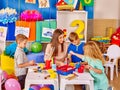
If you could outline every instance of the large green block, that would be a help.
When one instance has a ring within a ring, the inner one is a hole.
[[[49,38],[42,37],[43,28],[45,28],[56,29],[57,26],[56,21],[57,20],[49,20],[47,21],[37,21],[36,24],[36,41],[45,42],[50,42],[51,39]]]

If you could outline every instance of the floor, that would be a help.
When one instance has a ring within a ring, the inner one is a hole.
[[[114,77],[113,81],[109,80],[109,84],[113,87],[113,90],[120,90],[120,72],[119,70],[119,74],[117,78],[115,73],[114,76]],[[110,78],[108,75],[108,80]]]

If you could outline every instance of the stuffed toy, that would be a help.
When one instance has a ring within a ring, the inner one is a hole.
[[[112,33],[111,40],[111,44],[115,44],[119,46],[120,46],[120,26],[113,35]]]

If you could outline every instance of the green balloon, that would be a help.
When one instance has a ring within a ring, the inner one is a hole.
[[[31,50],[33,53],[37,53],[42,51],[42,45],[38,42],[34,42],[31,46]]]

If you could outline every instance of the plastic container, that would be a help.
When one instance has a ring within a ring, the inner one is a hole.
[[[51,69],[51,60],[46,60],[45,65],[45,69]]]
[[[83,73],[84,71],[84,65],[81,65],[78,69],[79,74],[80,73]]]
[[[73,66],[63,65],[65,66],[57,67],[57,73],[62,75],[66,75],[74,73],[72,72],[76,70],[75,69]]]

